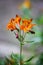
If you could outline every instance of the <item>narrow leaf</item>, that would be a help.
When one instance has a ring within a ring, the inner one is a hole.
[[[30,43],[35,42],[33,41],[25,41],[23,42]]]
[[[31,57],[27,60],[24,62],[29,62],[36,56],[33,56]]]

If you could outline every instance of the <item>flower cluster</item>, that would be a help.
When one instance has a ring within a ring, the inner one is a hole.
[[[7,25],[7,29],[11,31],[14,31],[14,33],[19,42],[20,42],[20,64],[19,65],[22,65],[25,64],[25,62],[27,62],[27,61],[24,62],[22,58],[22,47],[24,44],[25,42],[28,43],[28,42],[32,42],[32,41],[25,41],[25,36],[26,36],[26,33],[31,32],[33,35],[35,32],[31,30],[33,26],[35,26],[36,24],[32,24],[32,21],[33,19],[23,19],[19,15],[16,15],[16,17],[11,19]],[[15,64],[14,65],[16,64],[15,61],[14,61]],[[34,58],[32,57],[32,58]],[[14,57],[15,58],[15,57]],[[23,62],[22,62],[23,61]],[[26,65],[27,65],[27,64]]]
[[[22,19],[20,16],[16,15],[16,17],[11,19],[7,25],[7,29],[12,31],[17,30],[21,30],[25,32],[29,32],[34,25],[35,27],[35,24],[32,24],[32,19]]]

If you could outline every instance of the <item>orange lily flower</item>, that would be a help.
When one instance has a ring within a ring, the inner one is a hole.
[[[35,27],[35,24],[30,24],[24,28],[24,32],[28,32],[34,25]]]
[[[36,25],[34,24],[30,24],[25,26],[23,25],[21,25],[20,28],[22,30],[25,32],[27,32],[34,26]]]
[[[23,25],[27,25],[31,23],[32,21],[32,19],[27,20],[28,19],[23,20],[22,23]]]
[[[31,24],[32,20],[33,19],[28,19],[30,20],[24,20],[22,21],[22,25],[20,25],[20,29],[24,31],[24,32],[28,32],[35,24]]]
[[[21,18],[20,16],[16,15],[15,22],[16,24],[20,24]]]
[[[7,27],[7,29],[12,31],[16,29],[16,27],[14,23],[14,19],[12,18],[8,24]]]
[[[16,24],[19,25],[20,29],[24,31],[24,32],[28,32],[35,24],[31,24],[32,20],[33,19],[26,20],[28,19],[22,20],[22,23],[20,25],[21,20],[21,16],[20,18],[17,14],[16,17],[11,19],[7,26],[7,29],[13,31],[13,30],[17,30]]]
[[[16,26],[16,24],[20,25],[21,17],[20,18],[17,14],[16,17],[17,18],[12,18],[8,24],[7,27],[8,30],[12,30],[12,31],[16,29],[17,29]]]

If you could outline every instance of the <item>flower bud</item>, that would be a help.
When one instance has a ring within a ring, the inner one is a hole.
[[[31,30],[28,31],[32,34],[35,34],[35,32]]]
[[[18,34],[16,34],[16,38],[18,38]]]

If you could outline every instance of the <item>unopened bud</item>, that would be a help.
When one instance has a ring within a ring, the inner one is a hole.
[[[18,34],[16,34],[16,38],[18,38]]]
[[[31,30],[28,31],[32,34],[35,34],[35,32]]]

